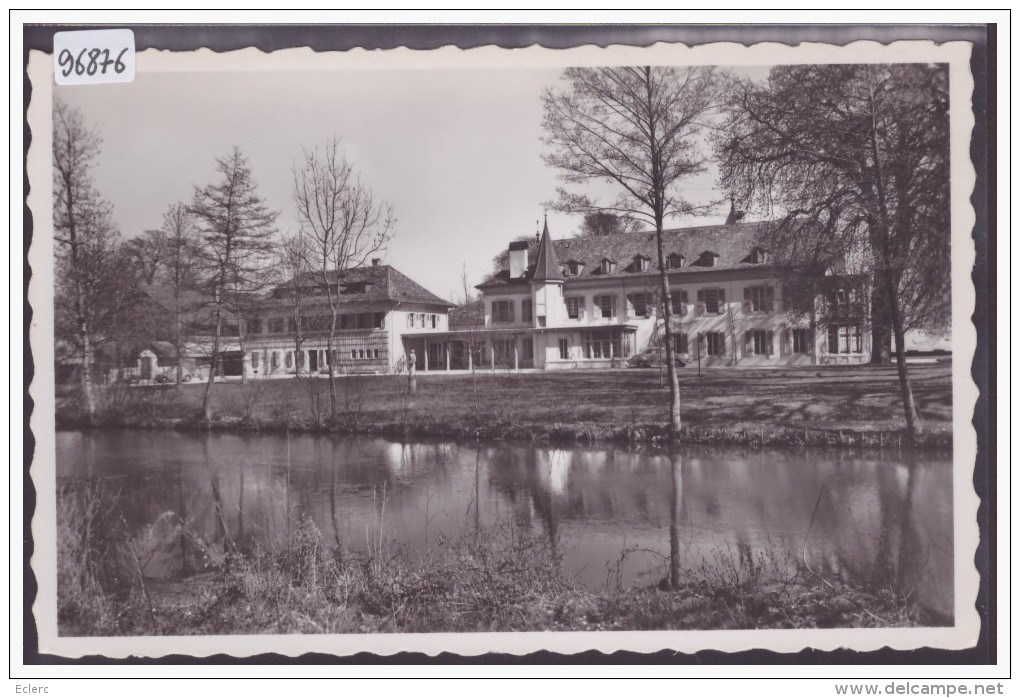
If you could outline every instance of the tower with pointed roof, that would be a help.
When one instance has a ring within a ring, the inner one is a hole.
[[[534,302],[534,321],[536,327],[554,326],[557,322],[563,303],[562,289],[565,281],[550,234],[546,216],[536,256],[535,266],[530,280]]]

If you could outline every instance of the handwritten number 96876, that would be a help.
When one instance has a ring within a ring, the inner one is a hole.
[[[123,73],[127,67],[122,59],[129,48],[122,49],[116,58],[112,58],[109,49],[83,48],[76,57],[66,47],[58,54],[58,63],[61,68],[64,77],[70,76],[72,72],[76,75],[87,75],[92,76],[98,74],[105,75],[110,68],[117,74]]]

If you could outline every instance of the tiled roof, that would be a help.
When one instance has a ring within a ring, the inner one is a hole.
[[[670,273],[687,273],[762,267],[751,261],[752,252],[768,230],[771,222],[755,222],[670,229],[663,231],[664,254],[678,253],[684,257],[683,265],[678,269],[671,269]],[[613,278],[627,278],[658,274],[657,252],[654,230],[599,236],[576,237],[552,241],[556,256],[561,262],[574,261],[584,265],[577,276],[566,276],[567,282],[576,279]],[[503,269],[478,286],[481,290],[524,283],[533,278],[535,261],[539,261],[539,244],[533,243],[529,248],[529,269],[524,278],[510,280],[507,268]],[[717,256],[713,267],[699,266],[699,259],[705,251]],[[637,271],[633,258],[644,255],[652,259],[645,271]],[[615,269],[608,273],[602,273],[602,259],[617,261]]]
[[[529,278],[542,281],[562,281],[564,277],[560,267],[554,246],[550,236],[547,222],[546,221],[534,263],[534,269],[529,269]]]
[[[345,288],[340,298],[342,303],[355,302],[389,301],[394,302],[414,302],[452,307],[456,305],[439,297],[391,266],[382,264],[372,266],[329,271],[326,278],[330,284],[339,283]],[[321,275],[316,272],[309,272],[298,279],[280,285],[271,295],[270,304],[277,299],[286,301],[286,290],[297,282],[312,289],[321,285]]]

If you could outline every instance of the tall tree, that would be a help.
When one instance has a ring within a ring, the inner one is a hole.
[[[330,321],[327,342],[327,362],[330,394],[331,418],[336,419],[335,351],[334,347],[343,271],[364,266],[371,256],[384,249],[390,238],[395,221],[391,205],[378,199],[371,187],[364,183],[340,149],[339,140],[335,138],[321,147],[304,153],[304,162],[294,170],[294,198],[302,231],[306,235],[311,254],[310,265],[318,280],[318,286],[327,299],[330,309]]]
[[[230,154],[217,159],[217,169],[221,176],[220,181],[195,190],[193,200],[188,210],[196,219],[201,237],[200,256],[208,270],[213,302],[213,336],[210,371],[203,395],[202,410],[206,424],[211,423],[210,394],[220,356],[220,343],[223,321],[228,314],[236,311],[235,301],[264,275],[272,248],[273,225],[279,213],[269,209],[259,194],[246,157],[236,146]]]
[[[118,233],[111,219],[111,206],[101,197],[94,184],[92,173],[101,151],[102,140],[96,132],[88,127],[81,112],[58,100],[54,103],[53,137],[54,233],[57,244],[60,283],[66,283],[70,320],[81,363],[81,379],[86,411],[90,421],[95,418],[96,404],[93,384],[94,340],[96,302],[111,278],[110,262],[116,248]]]
[[[548,90],[543,94],[545,142],[551,149],[544,161],[561,171],[561,180],[570,185],[610,184],[618,191],[618,199],[603,206],[586,194],[560,189],[557,209],[588,214],[602,212],[651,223],[655,230],[664,323],[670,394],[669,428],[674,433],[680,430],[680,398],[674,355],[671,300],[662,233],[665,220],[694,210],[680,192],[682,181],[704,170],[706,158],[698,141],[719,99],[719,84],[712,69],[701,67],[568,68],[563,75],[569,86],[564,90]]]
[[[162,227],[153,232],[155,245],[158,251],[152,256],[161,260],[154,279],[159,291],[165,295],[173,316],[173,340],[177,357],[176,382],[181,383],[183,379],[184,342],[190,331],[190,321],[200,305],[199,288],[201,281],[201,271],[199,267],[199,241],[194,218],[185,204],[177,203],[170,205],[164,214]]]
[[[767,82],[737,81],[728,99],[729,115],[719,144],[723,184],[771,214],[779,207],[784,215],[769,237],[779,263],[795,268],[843,270],[853,265],[869,273],[873,281],[871,320],[873,331],[873,360],[880,360],[891,329],[908,438],[913,439],[918,419],[905,358],[905,331],[912,326],[937,326],[948,321],[950,288],[948,78],[944,65],[821,65],[776,67]]]

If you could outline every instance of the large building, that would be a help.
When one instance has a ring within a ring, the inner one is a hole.
[[[332,358],[327,353],[327,340],[331,319],[331,311],[320,274],[309,274],[276,287],[246,318],[241,339],[244,375],[255,377],[280,377],[290,375],[327,373],[331,359],[337,374],[363,374],[386,373],[405,370],[412,350],[418,370],[425,370],[429,358],[422,335],[445,331],[448,326],[448,310],[453,306],[392,267],[373,260],[371,266],[331,272],[326,280],[340,299]],[[296,345],[296,327],[300,327],[302,340],[300,350]]]
[[[472,332],[471,343],[481,346],[472,353],[485,366],[554,369],[621,366],[635,353],[660,344],[663,332],[656,240],[652,231],[552,240],[547,224],[538,242],[520,241],[509,244],[506,266],[477,287],[482,293],[484,323]],[[827,277],[826,292],[794,309],[794,293],[785,293],[766,250],[756,246],[767,223],[730,223],[719,225],[666,230],[663,241],[672,303],[675,348],[703,366],[747,366],[864,363],[870,358],[870,335],[866,330],[866,281],[859,277]],[[824,326],[817,322],[820,315],[827,317]]]

